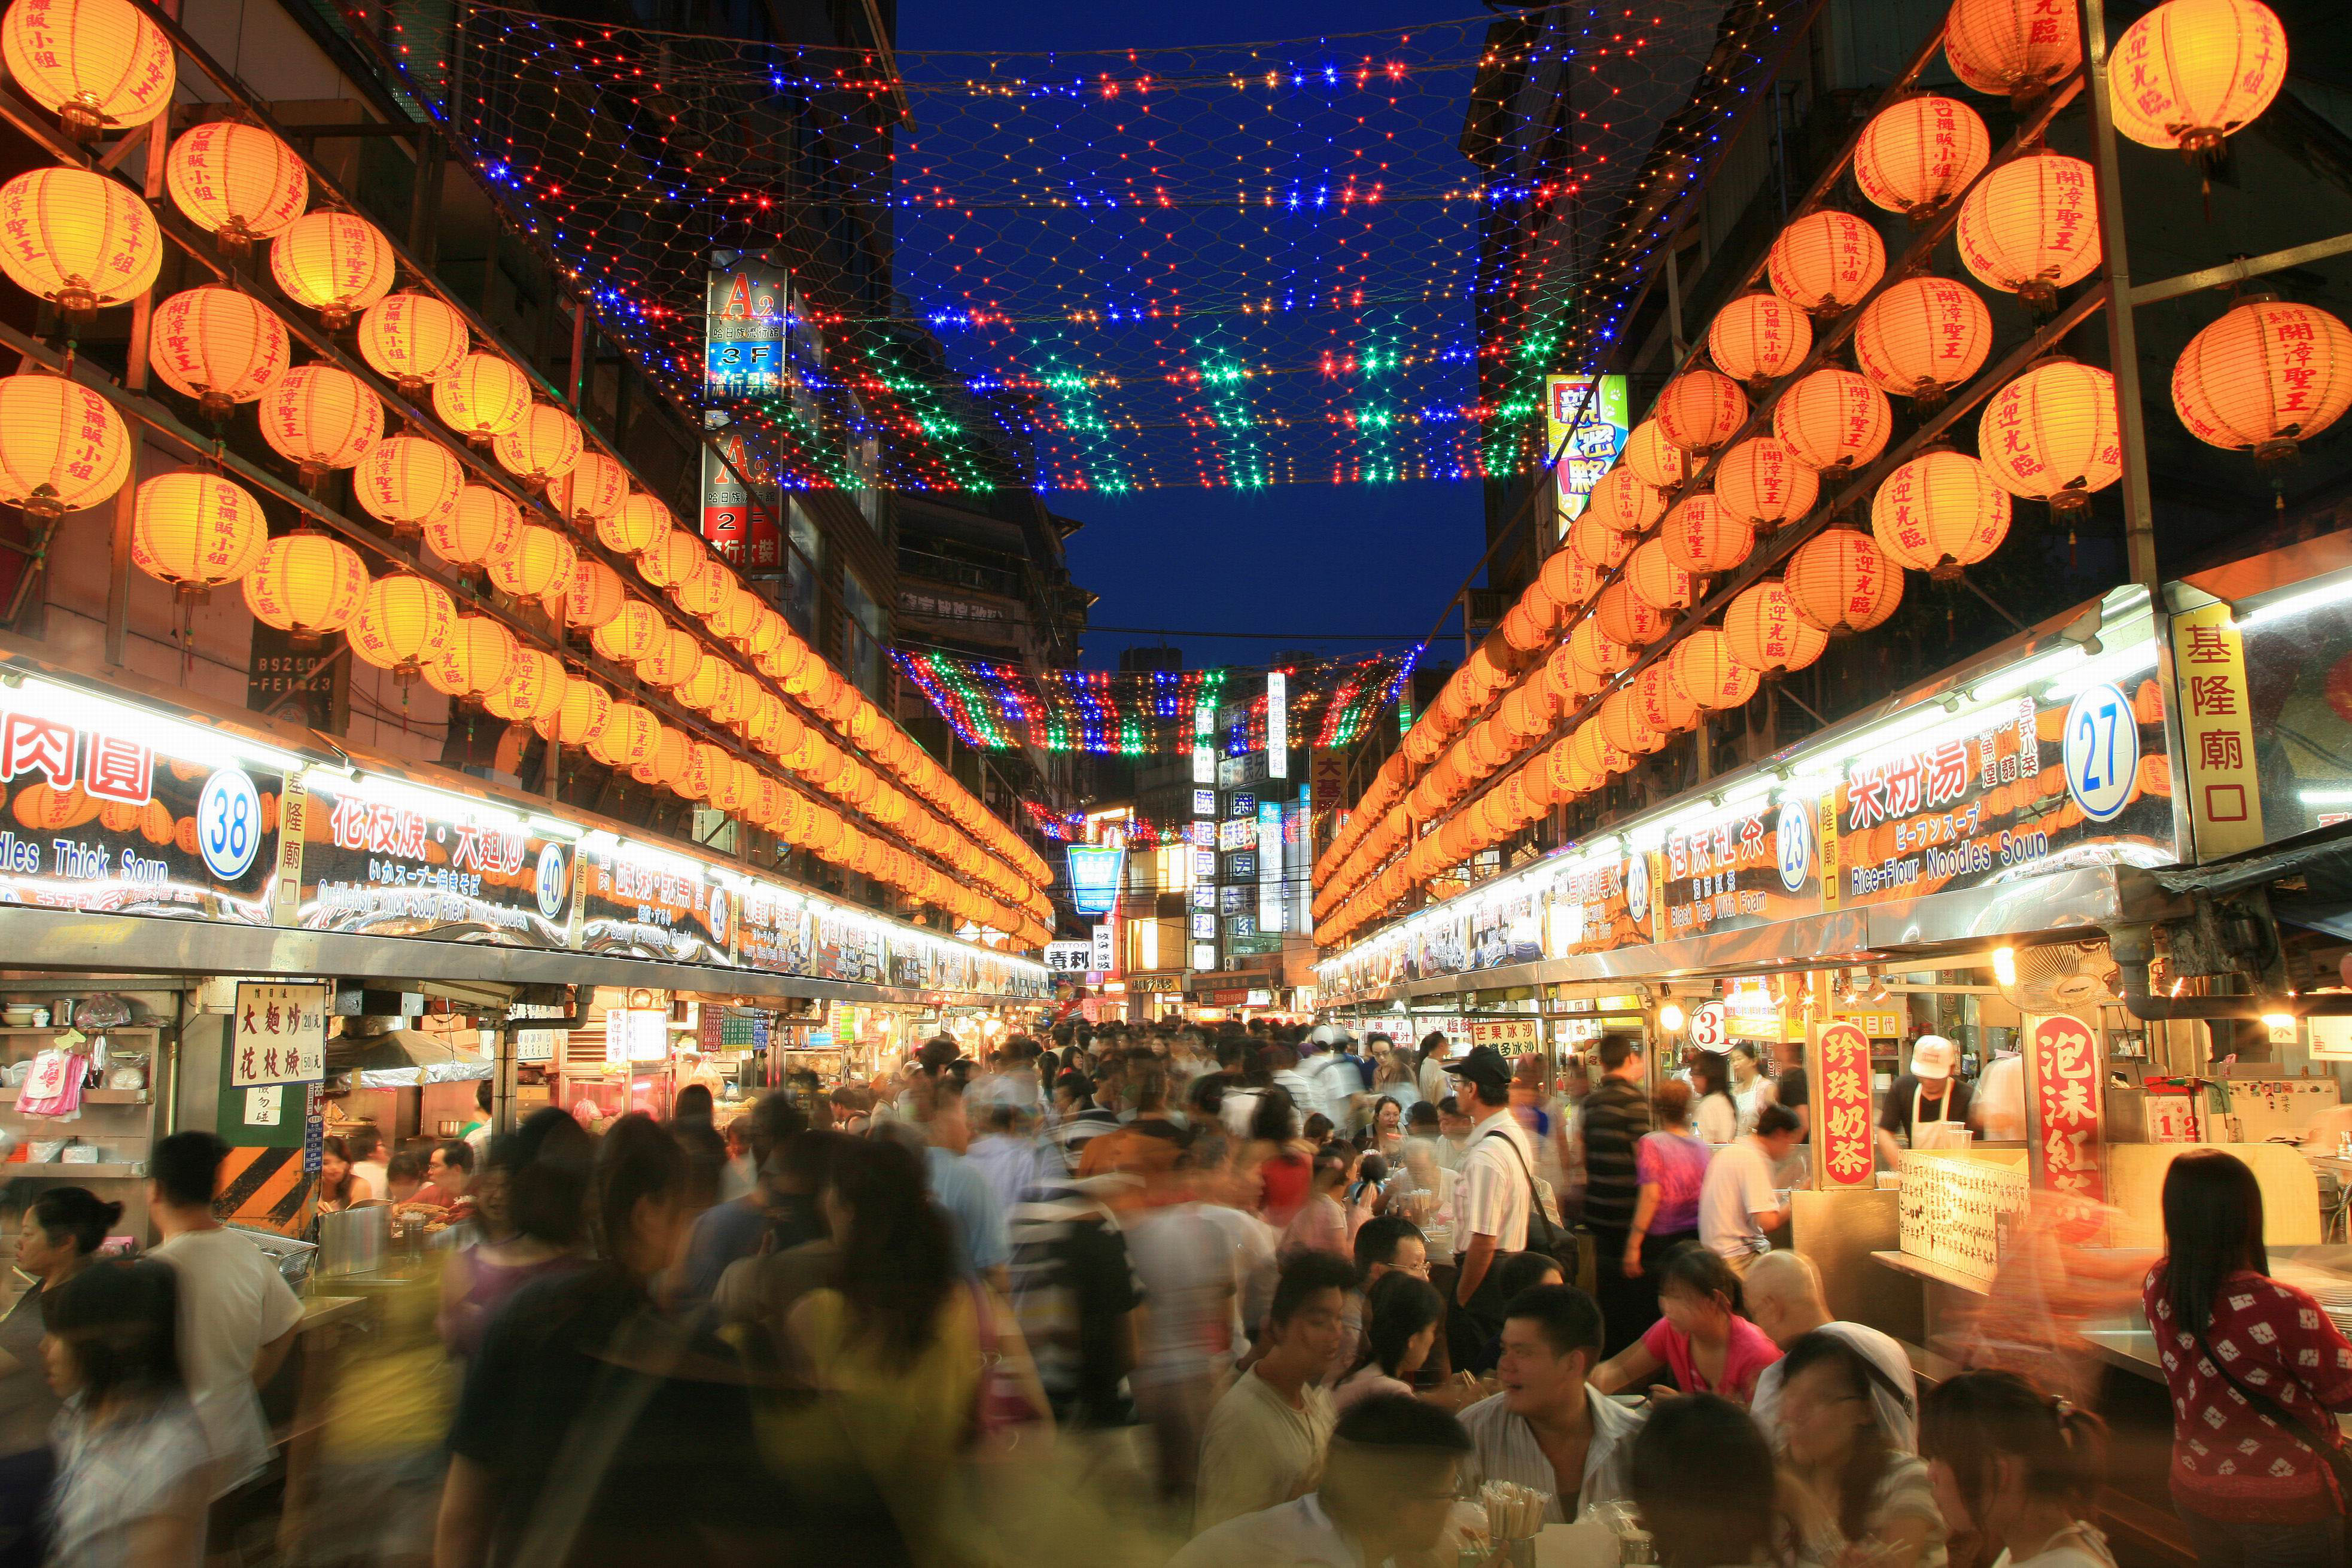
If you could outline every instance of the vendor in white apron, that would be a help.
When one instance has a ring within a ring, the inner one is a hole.
[[[1895,1168],[1902,1148],[1929,1149],[1964,1146],[1968,1141],[1966,1124],[1969,1109],[1969,1087],[1957,1078],[1959,1051],[1949,1040],[1931,1034],[1920,1036],[1915,1045],[1909,1071],[1895,1079],[1883,1103],[1875,1142],[1884,1168]]]

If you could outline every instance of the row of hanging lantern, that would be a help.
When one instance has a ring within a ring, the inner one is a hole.
[[[1730,444],[1760,397],[1806,362],[1818,321],[1843,316],[1882,281],[1887,256],[1877,229],[1851,213],[1822,209],[1791,221],[1769,248],[1766,290],[1727,302],[1705,333],[1708,361],[1669,382],[1535,581],[1413,727],[1317,866],[1318,934],[1340,941],[1416,889],[1625,769],[1708,715],[1746,702],[1765,674],[1805,668],[1834,636],[1879,626],[1899,607],[1906,569],[1948,580],[2000,548],[2017,499],[2039,500],[2070,519],[2122,471],[2113,381],[2105,371],[2053,356],[1995,392],[1978,420],[1978,455],[1936,446],[1895,468],[1876,488],[1866,532],[1838,521],[1790,552],[1780,578],[1759,580],[1629,683],[1620,677],[1699,598],[1697,580],[1737,568],[1766,533],[1803,517],[1820,500],[1824,478],[1864,470],[1883,454],[1892,431],[1891,395],[1930,409],[1982,371],[1993,342],[1990,310],[1968,283],[1930,275],[1904,278],[1873,297],[1851,334],[1855,369],[1820,367],[1780,391],[1769,433]],[[2082,161],[2034,148],[1990,171],[1990,134],[1971,107],[1949,96],[1919,93],[1882,109],[1858,136],[1852,170],[1867,201],[1919,222],[1960,201],[1954,229],[1960,262],[1978,284],[2018,296],[2038,312],[2098,266],[2099,235],[2093,172]],[[2199,438],[2273,462],[2352,406],[2352,332],[2315,308],[2258,299],[2237,306],[2193,340],[2175,368],[2174,406]],[[2136,140],[2201,155],[2260,112],[2283,79],[2286,49],[2275,18],[2258,0],[2169,0],[2126,29],[2111,82],[2118,128]],[[2079,68],[2079,38],[2006,0],[1956,0],[1943,38],[1955,75],[1969,88],[2030,100]],[[1597,696],[1593,716],[1463,810],[1448,810]],[[1707,464],[1712,489],[1669,499]]]
[[[356,319],[358,349],[369,366],[493,458],[562,519],[624,556],[709,634],[686,632],[557,529],[532,524],[501,490],[472,482],[449,448],[410,429],[387,434],[383,403],[360,378],[330,362],[291,366],[288,329],[268,307],[232,286],[200,285],[156,304],[147,342],[152,371],[215,423],[254,402],[263,439],[310,485],[331,470],[350,470],[353,497],[369,516],[591,638],[599,653],[739,735],[784,769],[887,827],[955,873],[947,875],[732,754],[688,737],[459,605],[432,580],[403,570],[373,580],[350,546],[309,529],[272,540],[253,495],[218,473],[188,469],[147,479],[134,497],[133,564],[194,597],[237,582],[257,618],[310,640],[340,632],[360,660],[415,678],[685,796],[757,821],[788,841],[971,920],[1038,942],[1047,937],[1046,864],[796,635],[783,618],[585,438],[569,411],[537,398],[520,369],[474,345],[461,313],[429,292],[394,289],[396,256],[379,228],[354,214],[308,209],[309,173],[294,151],[263,127],[223,120],[192,128],[171,143],[164,184],[174,208],[233,255],[266,242],[270,277],[286,298],[338,331]],[[0,271],[76,322],[149,291],[160,272],[163,235],[138,194],[100,172],[56,166],[0,184]],[[0,50],[18,83],[79,139],[147,124],[169,106],[176,62],[168,38],[131,0],[18,0],[0,20]],[[0,498],[50,519],[110,500],[130,477],[133,447],[120,413],[98,392],[66,377],[30,371],[0,380]],[[739,655],[824,719],[847,746],[814,733],[725,653]]]

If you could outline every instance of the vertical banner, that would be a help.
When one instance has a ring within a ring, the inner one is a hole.
[[[1260,800],[1256,805],[1255,839],[1258,867],[1257,931],[1262,935],[1277,935],[1284,930],[1283,883],[1284,855],[1283,807],[1277,800]]]
[[[2104,1203],[2102,1068],[2096,1033],[2082,1020],[2068,1014],[2030,1018],[2023,1059],[2032,1176],[2034,1188],[2063,1193]]]
[[[769,471],[740,429],[721,430],[702,451],[701,531],[716,554],[749,574],[775,573],[783,567],[782,535],[778,521],[780,494]]]
[[[1564,538],[1568,524],[1580,514],[1595,484],[1618,455],[1631,429],[1626,377],[1620,375],[1554,375],[1546,377],[1547,441],[1545,461],[1559,452],[1556,473],[1558,535]]]
[[[706,392],[713,398],[772,397],[783,390],[783,340],[789,284],[782,271],[755,257],[741,257],[709,271],[706,287]]]
[[[1874,1184],[1874,1150],[1869,1040],[1854,1024],[1840,1021],[1808,1029],[1808,1076],[1811,1082],[1813,1115],[1811,1139],[1813,1183],[1818,1189],[1846,1190],[1869,1187]]]
[[[2266,841],[2256,776],[2255,747],[2242,636],[2228,603],[2217,602],[2172,617],[2171,629],[2196,860],[2206,862],[2260,846]]]
[[[1099,922],[1092,927],[1089,968],[1107,977],[1118,973],[1115,917]]]
[[[1287,778],[1288,733],[1286,672],[1276,668],[1267,673],[1266,695],[1267,699],[1266,738],[1268,777],[1274,779]]]

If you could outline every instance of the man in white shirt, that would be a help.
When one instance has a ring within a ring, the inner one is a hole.
[[[1345,1293],[1355,1279],[1352,1265],[1326,1252],[1311,1251],[1297,1254],[1282,1270],[1268,1312],[1263,1354],[1237,1378],[1212,1410],[1202,1441],[1194,1513],[1195,1533],[1304,1496],[1316,1483],[1335,1418],[1330,1396],[1319,1384],[1337,1354],[1342,1331]]]
[[[1885,1333],[1864,1324],[1831,1318],[1819,1270],[1809,1257],[1785,1249],[1755,1259],[1743,1279],[1743,1294],[1749,1317],[1785,1352],[1810,1333],[1831,1334],[1852,1345],[1872,1367],[1872,1400],[1879,1424],[1892,1444],[1906,1453],[1916,1451],[1917,1396],[1913,1367],[1901,1344]],[[1783,1364],[1777,1362],[1764,1369],[1757,1380],[1749,1410],[1769,1440],[1777,1441],[1778,1408],[1781,1394]]]
[[[267,1465],[271,1447],[258,1395],[289,1354],[304,1311],[269,1258],[245,1236],[221,1226],[211,1207],[226,1145],[211,1132],[178,1133],[155,1143],[150,1157],[149,1210],[162,1239],[151,1255],[173,1266],[178,1277],[180,1358],[188,1390],[205,1436],[213,1464],[212,1494],[215,1499],[241,1486]]]
[[[1449,1343],[1455,1369],[1484,1372],[1494,1366],[1493,1343],[1502,1325],[1504,1306],[1495,1275],[1507,1257],[1526,1249],[1532,1199],[1533,1151],[1528,1135],[1510,1107],[1511,1068],[1493,1048],[1480,1045],[1448,1065],[1446,1071],[1461,1081],[1461,1093],[1474,1103],[1466,1108],[1476,1118],[1461,1166],[1454,1234],[1458,1257],[1454,1312],[1449,1313]]]
[[[1785,1107],[1775,1104],[1760,1109],[1755,1132],[1719,1149],[1709,1162],[1701,1189],[1699,1207],[1699,1237],[1702,1244],[1724,1258],[1736,1271],[1744,1272],[1752,1260],[1770,1248],[1769,1235],[1787,1225],[1791,1208],[1774,1185],[1774,1167],[1794,1149],[1799,1134],[1798,1118]]]
[[[1603,1322],[1598,1303],[1584,1291],[1565,1284],[1538,1286],[1522,1292],[1506,1306],[1498,1375],[1503,1392],[1468,1406],[1461,1416],[1475,1448],[1465,1479],[1467,1496],[1486,1480],[1508,1481],[1554,1495],[1546,1522],[1572,1524],[1583,1507],[1630,1497],[1632,1444],[1644,1416],[1589,1387],[1589,1377],[1601,1353]]]
[[[1432,1552],[1444,1535],[1458,1488],[1457,1469],[1472,1446],[1459,1421],[1441,1408],[1401,1394],[1370,1396],[1352,1408],[1332,1433],[1328,1462],[1317,1490],[1300,1499],[1227,1521],[1200,1535],[1173,1559],[1169,1568],[1376,1568],[1386,1562],[1411,1563]]]

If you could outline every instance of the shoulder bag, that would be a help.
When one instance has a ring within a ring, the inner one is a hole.
[[[1549,1183],[1536,1178],[1517,1144],[1501,1131],[1488,1131],[1483,1138],[1501,1138],[1521,1166],[1530,1201],[1526,1249],[1560,1258],[1575,1259],[1577,1253],[1574,1239],[1561,1220],[1556,1196]]]

